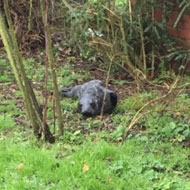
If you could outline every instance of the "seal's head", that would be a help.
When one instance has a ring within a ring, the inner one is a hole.
[[[81,113],[85,116],[89,117],[93,116],[98,115],[101,113],[102,107],[103,105],[103,113],[111,113],[116,106],[117,102],[117,95],[113,92],[109,90],[107,90],[103,88],[91,88],[93,89],[88,89],[88,91],[84,93],[83,94],[80,99],[79,104],[79,108]],[[104,99],[104,95],[105,97],[105,102]],[[104,102],[104,106],[103,104]]]

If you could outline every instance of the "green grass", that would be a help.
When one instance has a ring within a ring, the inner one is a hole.
[[[84,80],[90,79],[90,73],[88,71],[84,70],[83,70],[76,72],[75,73],[74,69],[68,64],[64,66],[62,70],[61,68],[58,72],[58,83],[60,86],[69,87],[73,85],[77,85],[75,83],[77,80],[79,83],[83,81]]]
[[[15,102],[11,100],[1,100],[1,103],[0,112],[4,113],[2,112],[16,112],[17,110],[16,105],[15,107]]]
[[[25,68],[28,78],[29,78],[36,82],[43,82],[45,77],[45,69],[43,64],[39,63],[37,63],[34,59],[30,58],[28,59],[23,59],[23,61]]]
[[[186,93],[182,93],[173,98],[167,103],[161,101],[156,104],[150,105],[144,110],[138,115],[140,115],[148,111],[149,113],[144,115],[141,119],[137,121],[135,126],[133,127],[135,131],[136,135],[141,136],[141,129],[144,128],[144,133],[152,139],[154,140],[158,140],[174,142],[182,142],[190,140],[190,127],[189,111],[188,113],[190,102],[190,96]],[[154,93],[146,93],[136,94],[125,99],[117,106],[115,113],[112,117],[112,121],[118,126],[114,133],[116,139],[121,139],[128,126],[138,110],[142,108],[145,105],[151,100],[161,97],[160,92]]]
[[[117,106],[116,111],[125,113],[131,111],[136,111],[140,109],[145,103],[152,99],[156,97],[158,95],[151,93],[143,93],[139,94],[136,94],[127,98],[122,101],[120,105]]]
[[[17,126],[16,125],[16,124],[13,118],[12,119],[12,115],[9,114],[3,115],[4,114],[0,115],[0,132],[2,132],[7,130],[12,129]]]
[[[190,184],[189,180],[190,164],[189,158],[190,154],[190,150],[185,150],[179,146],[174,147],[170,144],[152,143],[144,142],[136,140],[129,140],[123,145],[115,145],[101,140],[97,142],[93,142],[89,141],[82,145],[77,147],[73,147],[68,145],[57,144],[49,147],[45,145],[39,147],[31,142],[25,142],[14,144],[10,141],[0,142],[0,182],[0,189],[9,190],[24,190],[28,189],[43,190],[63,190],[61,189],[70,190],[113,190],[138,189],[145,190],[149,189],[162,190],[179,190],[177,189],[190,190]],[[83,171],[84,163],[88,165],[89,169],[86,173]],[[21,172],[18,167],[21,162],[25,165]]]
[[[115,3],[116,1],[116,5],[126,5],[124,4],[128,3],[129,0],[116,0]],[[95,3],[99,1],[100,0],[90,0],[91,2],[95,2]]]
[[[29,123],[25,121],[26,115],[23,110],[23,106],[20,100],[21,92],[12,90],[9,96],[5,95],[10,89],[6,89],[5,84],[2,89],[0,109],[0,189],[7,190],[95,190],[190,190],[190,150],[182,146],[184,142],[188,142],[190,138],[190,121],[188,111],[190,103],[190,97],[188,93],[184,92],[177,96],[171,103],[167,105],[163,112],[164,103],[152,105],[146,109],[151,110],[151,112],[140,119],[133,128],[126,141],[121,145],[122,139],[130,122],[138,110],[149,101],[157,97],[161,97],[161,92],[148,92],[135,94],[122,100],[112,114],[104,117],[102,121],[98,117],[85,119],[77,112],[78,108],[78,101],[67,98],[62,99],[61,104],[64,116],[64,126],[65,134],[55,144],[51,145],[39,142],[35,142],[32,131],[29,127]],[[67,64],[58,69],[58,82],[59,86],[67,87],[91,78],[89,72],[75,70]],[[25,66],[27,73],[32,79],[37,84],[43,85],[44,75],[44,65],[37,63],[31,58],[25,61]],[[52,103],[50,100],[48,110],[48,123],[51,129],[53,129],[53,118]],[[10,70],[6,62],[2,61],[4,69],[0,71],[7,79],[2,81],[5,83],[12,80],[6,71]],[[90,169],[86,172],[82,171],[85,163]],[[19,166],[22,162],[24,165],[23,170],[19,171]],[[117,83],[122,87],[125,81]],[[49,87],[51,90],[51,78],[50,76]]]
[[[1,100],[0,113],[1,113],[0,118],[0,133],[4,132],[5,133],[11,130],[15,130],[13,129],[19,126],[16,123],[14,118],[22,114],[23,112],[17,109],[17,108],[14,101],[7,99],[9,100],[4,99],[6,100]]]
[[[8,83],[13,81],[13,74],[11,73],[9,64],[6,63],[8,62],[3,59],[1,59],[0,62],[0,83]]]

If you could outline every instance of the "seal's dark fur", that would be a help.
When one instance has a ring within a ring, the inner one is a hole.
[[[78,85],[72,88],[68,88],[64,89],[61,90],[60,93],[62,97],[68,97],[75,98],[73,99],[79,98],[79,108],[82,114],[86,116],[91,116],[98,115],[102,112],[101,111],[103,105],[103,112],[104,114],[109,113],[111,113],[116,106],[117,104],[117,97],[116,93],[108,89],[106,89],[106,86],[102,81],[98,80],[93,80],[88,82],[81,85]],[[103,104],[104,96],[105,96],[104,106]]]

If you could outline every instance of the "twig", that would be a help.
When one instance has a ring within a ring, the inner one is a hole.
[[[132,23],[132,12],[131,1],[129,0],[128,2],[129,6],[129,10],[130,20],[131,25]]]
[[[171,94],[178,81],[178,77],[172,86],[171,84],[171,87],[167,94],[166,94],[161,97],[156,98],[148,102],[144,105],[138,110],[130,123],[127,131],[125,135],[124,140],[126,139],[128,132],[137,122],[142,116],[149,113],[151,111],[146,112],[146,113],[139,116],[139,115],[145,108],[154,103],[160,100],[164,99]]]
[[[43,133],[41,134],[43,134],[41,138],[44,138],[45,139],[46,130],[48,129],[46,129],[47,123],[46,125],[47,121],[47,111],[48,97],[48,93],[49,92],[45,91],[43,93],[44,98],[45,98],[43,110],[43,116],[42,127]]]
[[[138,20],[140,28],[140,33],[141,43],[142,47],[141,45],[142,50],[143,62],[143,67],[144,75],[146,75],[147,70],[146,55],[145,49],[144,38],[144,34],[142,25],[141,21],[141,17],[142,16],[138,15]]]
[[[119,18],[112,10],[108,9],[105,5],[101,5],[102,7],[108,11],[114,16],[119,19]]]
[[[113,61],[113,57],[108,56],[110,55],[107,56],[110,57],[110,61],[109,68],[107,72],[106,83],[106,87],[104,95],[103,100],[102,108],[101,109],[100,120],[102,120],[104,111],[104,107],[105,101],[107,95],[108,81],[109,83],[110,74],[112,66]]]
[[[178,24],[180,21],[180,20],[184,13],[187,7],[189,7],[189,2],[188,4],[184,6],[182,10],[180,12],[173,26],[173,28],[176,28]]]
[[[33,4],[33,0],[30,0],[30,7],[29,11],[28,24],[28,30],[30,31],[32,27],[32,14]]]
[[[153,45],[152,44],[152,47],[151,58],[152,56],[151,61],[151,78],[155,77],[154,76],[154,72],[155,70],[154,66],[155,68],[155,49]],[[154,14],[155,16],[154,6],[152,6],[152,22],[154,22]]]
[[[56,115],[55,112],[56,114],[55,106],[55,102],[56,104],[55,99],[54,93],[53,95],[52,101],[53,103],[53,123],[54,135],[56,132]]]

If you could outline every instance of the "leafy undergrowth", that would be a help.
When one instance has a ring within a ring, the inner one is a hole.
[[[137,112],[150,101],[157,98],[162,97],[165,92],[165,88],[160,90],[156,89],[134,93],[134,86],[126,81],[119,81],[115,80],[112,86],[119,93],[119,102],[115,111],[110,115],[105,116],[101,121],[99,117],[89,118],[83,118],[78,111],[77,101],[65,98],[61,101],[64,119],[64,127],[65,133],[55,144],[49,145],[39,142],[35,142],[30,124],[28,123],[21,94],[14,82],[14,78],[10,72],[10,68],[5,60],[0,61],[0,72],[1,76],[0,89],[0,114],[0,189],[15,190],[24,190],[28,189],[45,190],[63,189],[74,190],[126,190],[131,189],[138,190],[190,190],[190,152],[189,148],[190,144],[190,124],[189,113],[190,97],[187,88],[182,88],[178,89],[168,97],[146,107],[140,114],[141,118],[135,122],[135,125],[128,131],[128,127]],[[90,72],[83,69],[78,71],[76,68],[74,71],[69,59],[68,64],[60,65],[58,71],[58,82],[59,86],[67,87],[94,78]],[[25,65],[27,73],[33,81],[33,86],[40,102],[43,103],[43,98],[41,98],[41,92],[44,87],[44,64],[36,63],[33,59],[25,60]],[[51,100],[48,104],[48,123],[53,131],[54,118]],[[190,81],[189,77],[180,79],[180,86]],[[50,77],[48,88],[52,91],[51,81]],[[123,142],[123,138],[127,134],[127,139]]]

